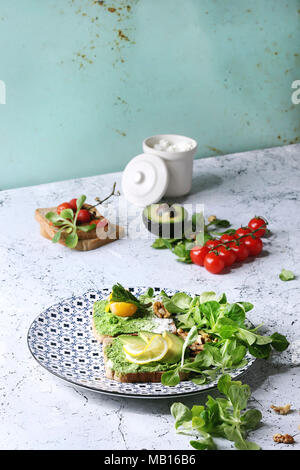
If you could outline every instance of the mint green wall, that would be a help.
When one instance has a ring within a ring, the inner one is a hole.
[[[1,161],[0,184],[1,189],[95,174],[122,169],[131,157],[141,152],[141,139],[156,133],[177,133],[189,135],[199,141],[199,157],[297,142],[300,138],[300,106],[291,103],[291,83],[300,77],[300,0],[116,0],[101,2],[90,0],[0,0],[0,79],[6,83],[6,104],[0,104],[0,151]]]

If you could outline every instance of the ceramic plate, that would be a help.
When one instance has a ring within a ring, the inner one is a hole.
[[[107,379],[105,375],[104,363],[102,357],[102,346],[94,338],[91,327],[93,303],[97,300],[105,299],[109,296],[110,289],[102,289],[98,291],[89,291],[81,296],[74,296],[48,308],[35,319],[30,327],[28,334],[28,343],[30,351],[39,364],[58,377],[78,386],[94,391],[109,394],[131,397],[150,398],[166,398],[187,395],[192,395],[215,387],[218,380],[204,385],[197,385],[190,381],[184,381],[174,387],[167,387],[159,383],[139,383],[135,384],[121,383]],[[251,356],[246,355],[247,365],[231,373],[232,378],[236,378],[247,371],[256,359]],[[138,297],[144,292],[145,288],[130,288],[131,292]],[[172,295],[177,291],[164,289],[167,294]],[[160,292],[161,288],[155,288],[156,293]]]

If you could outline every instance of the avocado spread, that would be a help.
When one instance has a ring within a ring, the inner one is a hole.
[[[133,317],[119,317],[109,312],[105,312],[105,307],[108,305],[109,301],[105,300],[94,302],[93,316],[95,328],[100,334],[105,335],[114,336],[121,334],[135,333],[139,331],[153,331],[156,325],[155,322],[155,316],[149,311],[140,311],[139,308]]]
[[[152,362],[148,364],[140,365],[128,362],[123,351],[123,346],[119,338],[115,338],[112,343],[112,344],[106,347],[105,351],[107,358],[111,363],[110,368],[116,372],[122,374],[134,373],[139,372],[146,372],[165,371],[170,369],[170,364],[163,363],[159,362]]]

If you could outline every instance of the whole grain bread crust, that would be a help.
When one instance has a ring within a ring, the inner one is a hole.
[[[78,237],[78,243],[74,249],[81,251],[87,251],[95,249],[112,242],[121,237],[122,230],[117,224],[116,229],[116,238],[111,238],[101,239],[97,237],[96,232],[96,228],[88,232],[84,232],[79,230],[77,231]],[[56,212],[57,207],[52,207],[50,208],[39,208],[35,210],[35,218],[40,225],[40,234],[51,241],[56,232],[57,232],[58,228],[50,224],[50,223],[45,216],[49,212]],[[104,218],[95,207],[92,211],[95,217]],[[66,246],[65,242],[66,234],[62,233],[59,243]],[[83,208],[87,209],[93,207],[88,204],[84,204]]]

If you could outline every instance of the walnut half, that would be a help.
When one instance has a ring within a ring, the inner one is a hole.
[[[271,405],[271,407],[269,407],[275,411],[275,412],[281,414],[279,415],[284,415],[288,414],[291,408],[291,405],[289,404],[284,405],[286,406],[279,406]]]
[[[153,303],[153,310],[156,316],[160,318],[169,318],[171,317],[171,313],[165,308],[162,302],[157,301]]]
[[[272,436],[274,437],[273,438],[274,442],[288,444],[293,444],[295,442],[293,436],[292,436],[288,434],[283,435],[281,434],[276,434]]]

